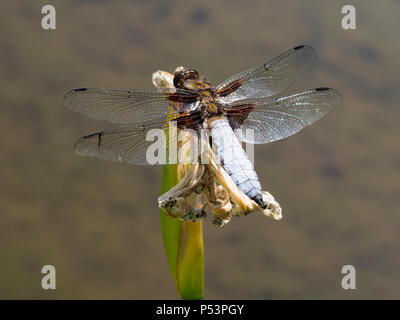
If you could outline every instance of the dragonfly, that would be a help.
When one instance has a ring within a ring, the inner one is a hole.
[[[193,130],[197,132],[206,127],[210,130],[210,136],[215,152],[223,167],[241,191],[261,207],[265,208],[266,204],[262,197],[260,182],[253,165],[246,154],[237,138],[225,139],[233,136],[236,129],[253,130],[254,134],[250,137],[241,136],[242,143],[265,144],[291,136],[318,120],[340,104],[341,96],[336,90],[324,87],[316,88],[288,96],[278,97],[281,92],[285,90],[307,70],[314,60],[315,52],[311,46],[299,45],[285,52],[268,62],[232,76],[215,87],[205,80],[195,70],[185,69],[175,72],[173,80],[174,88],[157,88],[146,90],[132,90],[126,91],[110,89],[80,88],[69,91],[64,98],[64,105],[70,109],[87,115],[92,118],[123,124],[123,126],[84,136],[76,142],[75,151],[78,155],[139,165],[148,165],[146,151],[153,142],[145,138],[150,129],[166,129],[172,122],[181,130]]]

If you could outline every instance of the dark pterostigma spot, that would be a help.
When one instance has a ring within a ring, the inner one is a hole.
[[[305,47],[304,46],[304,45],[300,45],[295,47],[292,49],[297,50]]]
[[[77,88],[79,89],[74,89],[75,92],[83,91],[87,91],[87,88]]]
[[[102,142],[102,137],[104,133],[104,131],[99,133],[98,134],[98,149],[100,149]]]
[[[331,88],[323,87],[319,87],[321,88],[316,88],[315,91],[325,91],[330,89]]]
[[[103,132],[99,132],[97,133],[89,134],[82,137],[81,139],[87,139],[95,137],[99,135],[99,134],[103,134]]]

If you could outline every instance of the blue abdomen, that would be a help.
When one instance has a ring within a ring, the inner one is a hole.
[[[250,198],[254,200],[260,197],[262,202],[261,190],[261,186],[257,175],[252,164],[235,135],[227,120],[224,118],[209,121],[210,125],[212,141],[216,149],[216,154],[220,160],[225,170],[230,176],[234,182],[240,189],[244,193]]]

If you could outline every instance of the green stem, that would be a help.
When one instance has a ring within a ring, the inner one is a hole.
[[[204,253],[202,227],[202,221],[192,222],[184,222],[176,218],[169,217],[161,210],[161,224],[163,240],[169,266],[180,295],[182,299],[203,299],[204,277]],[[162,193],[166,192],[172,187],[177,184],[182,177],[182,165],[164,165],[163,169],[162,184]]]

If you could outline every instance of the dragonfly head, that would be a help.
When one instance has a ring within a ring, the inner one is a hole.
[[[193,86],[200,81],[200,77],[199,73],[195,70],[194,70],[183,68],[183,69],[176,71],[174,75],[173,81],[174,85],[176,88],[189,89],[194,89]]]

